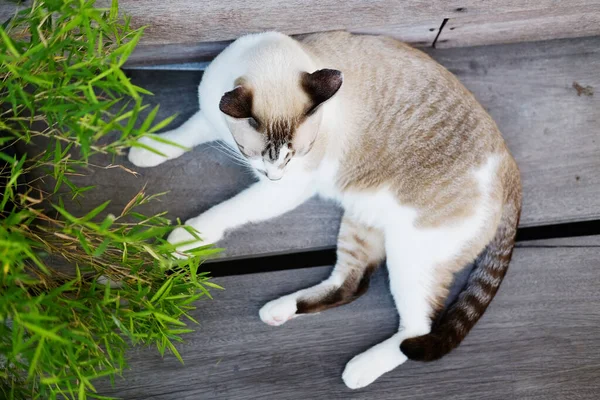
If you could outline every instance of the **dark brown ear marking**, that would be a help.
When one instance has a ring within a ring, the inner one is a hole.
[[[219,107],[222,112],[234,118],[248,118],[252,117],[252,107],[253,95],[251,90],[243,86],[239,86],[234,89],[224,94],[220,100]]]
[[[309,74],[310,73],[302,73],[301,83],[303,88],[310,98],[313,104],[309,109],[308,113],[312,112],[321,104],[333,96],[341,87],[343,80],[342,72],[337,70],[329,69],[321,69]]]

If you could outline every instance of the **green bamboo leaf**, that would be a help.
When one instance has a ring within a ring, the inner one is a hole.
[[[210,293],[202,284],[198,284],[196,287],[205,295],[209,298],[212,299],[212,295]],[[204,281],[203,283],[205,283]]]
[[[204,281],[206,282],[203,282],[203,285],[216,289],[223,290],[225,289],[219,285],[216,284],[208,281]]]
[[[147,136],[160,143],[161,143],[173,146],[184,150],[187,151],[191,150],[191,148],[182,145],[164,138],[158,135],[147,135]]]
[[[8,49],[13,55],[15,58],[19,58],[20,54],[15,47],[13,42],[11,38],[6,34],[5,30],[1,27],[0,28],[0,35],[4,44],[5,44]]]
[[[193,260],[189,262],[189,269],[191,280],[194,284],[197,284],[197,273],[199,266],[199,262],[195,262],[197,261],[195,259],[191,259]]]
[[[1,159],[6,162],[10,165],[16,163],[16,160],[14,156],[9,156],[3,152],[0,151],[0,159]]]
[[[19,74],[20,78],[30,83],[36,84],[36,85],[44,87],[52,87],[53,83],[51,81],[44,79],[40,78],[40,77],[21,70]]]
[[[86,398],[86,389],[85,385],[83,381],[81,381],[79,385],[78,398],[78,400],[85,400]]]
[[[141,104],[141,99],[137,98],[131,111],[131,115],[125,128],[123,129],[121,138],[126,138],[133,130],[137,121],[138,116],[140,112],[147,108]]]
[[[136,85],[133,85],[133,86],[137,92],[147,95],[151,96],[155,95],[152,92],[144,88],[140,87]]]
[[[26,248],[21,251],[24,253],[29,257],[29,260],[33,262],[44,274],[48,275],[51,273],[50,272],[46,266],[39,260],[38,256],[33,253],[30,248]]]
[[[69,342],[55,333],[40,327],[27,322],[22,321],[21,324],[29,330],[38,334],[44,338],[49,339],[65,344],[69,344]]]
[[[87,255],[92,255],[92,252],[87,241],[84,236],[80,230],[79,230],[75,232],[75,233],[80,242],[81,245]]]
[[[79,219],[81,223],[89,221],[95,217],[100,213],[107,207],[110,202],[110,200],[108,200],[95,208],[83,217]]]
[[[151,303],[154,303],[158,301],[165,296],[167,296],[170,292],[173,286],[173,278],[169,278],[161,287],[150,300]]]
[[[109,238],[105,238],[92,254],[94,257],[98,257],[102,255],[107,248],[110,243],[111,243],[111,239]],[[105,285],[108,286],[110,285]]]
[[[151,152],[164,157],[168,157],[166,155],[151,147],[142,143],[135,141],[131,141],[133,142],[127,143],[132,147],[138,147],[143,148]]]
[[[94,53],[95,43],[95,36],[92,32],[91,26],[90,25],[90,21],[87,15],[85,13],[82,17],[82,22],[86,37],[86,42],[88,46],[88,51],[91,55],[92,54]]]
[[[64,206],[60,206],[53,204],[52,203],[52,207],[57,211],[70,222],[75,223],[79,223],[79,222],[78,218],[75,217],[69,213],[64,209]]]
[[[110,15],[109,13],[110,20],[114,20],[117,18],[118,14],[118,0],[112,0],[110,10]]]
[[[194,330],[190,329],[171,329],[169,332],[170,334],[175,335],[190,333],[194,332]]]
[[[146,245],[142,245],[143,248],[154,258],[159,261],[161,261],[163,260],[150,246]]]
[[[115,217],[111,214],[110,214],[106,216],[99,228],[99,230],[105,232],[113,223],[115,219]]]
[[[58,377],[54,376],[52,377],[44,377],[40,379],[40,382],[45,385],[49,385],[56,384],[62,381],[62,379]]]
[[[66,33],[74,29],[80,25],[83,19],[83,15],[77,15],[72,19],[64,26],[63,26],[58,35],[56,35],[56,40],[57,40]]]
[[[61,319],[55,316],[50,316],[38,314],[30,313],[26,313],[28,314],[20,314],[20,319],[23,320],[27,320],[35,322],[42,321],[48,321],[57,322]]]
[[[114,71],[117,76],[123,85],[128,91],[132,98],[136,99],[136,100],[140,99],[140,97],[133,86],[130,81],[121,69],[117,69]]]
[[[36,348],[33,358],[31,359],[29,368],[28,373],[28,379],[31,379],[36,370],[41,351],[44,345],[44,342],[45,338],[41,337]]]
[[[177,115],[173,115],[171,116],[166,118],[152,127],[148,132],[149,133],[154,133],[162,129],[167,126],[175,119]]]
[[[174,325],[182,326],[186,326],[187,325],[183,322],[158,312],[153,312],[153,314],[156,318],[165,322],[168,322]]]
[[[170,350],[183,365],[184,363],[184,362],[180,354],[176,349],[172,343],[168,340],[167,341],[167,346],[168,346]]]
[[[146,132],[154,120],[159,109],[159,107],[157,104],[151,111],[147,116],[143,122],[139,129],[140,132]]]

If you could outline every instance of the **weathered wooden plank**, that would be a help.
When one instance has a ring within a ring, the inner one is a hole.
[[[436,43],[437,48],[456,47],[545,40],[559,38],[579,37],[600,35],[600,5],[588,5],[580,7],[565,7],[523,11],[502,14],[480,15],[451,18],[445,26]]]
[[[130,353],[130,369],[114,390],[102,384],[102,392],[130,399],[254,399],[259,398],[294,399],[432,399],[596,399],[600,389],[600,305],[600,275],[596,248],[521,248],[516,250],[513,262],[497,296],[484,316],[460,347],[442,360],[432,363],[407,363],[365,389],[354,392],[347,389],[340,378],[344,365],[351,357],[392,334],[397,326],[397,318],[383,272],[377,274],[370,289],[363,297],[352,304],[315,315],[296,319],[278,328],[266,326],[258,318],[258,311],[265,301],[317,282],[329,273],[328,267],[227,277],[217,279],[227,290],[215,294],[215,301],[197,304],[201,307],[194,315],[201,324],[179,349],[185,361],[184,367],[171,355],[162,360],[155,349],[139,349]],[[600,244],[600,239],[596,236],[593,243]]]
[[[0,23],[4,23],[8,19],[14,16],[18,11],[23,9],[30,5],[32,1],[28,0],[20,3],[14,1],[6,0],[0,0]]]
[[[419,0],[403,1],[382,0],[375,2],[360,0],[352,0],[341,2],[334,0],[294,0],[283,3],[277,0],[241,0],[224,2],[216,0],[199,2],[192,0],[181,0],[166,2],[155,0],[120,0],[120,7],[126,13],[132,16],[133,23],[138,26],[149,26],[144,40],[146,44],[187,43],[228,40],[234,39],[243,34],[268,30],[279,30],[289,34],[296,34],[339,29],[352,29],[394,25],[407,21],[411,23],[449,18],[465,15],[485,15],[528,10],[541,10],[555,7],[560,2],[553,0],[495,0],[483,2],[477,0],[447,1],[440,0],[428,1]],[[568,4],[573,7],[600,4],[597,0],[573,0]],[[110,3],[110,0],[101,0],[99,4]]]
[[[321,31],[344,29],[355,32],[386,34],[418,46],[428,46],[433,42],[443,19],[449,18],[452,26],[448,26],[439,42],[439,47],[512,42],[522,40],[537,40],[598,34],[598,0],[570,0],[568,8],[554,0],[492,0],[484,2],[473,0],[452,1],[438,0],[429,1],[417,0],[404,1],[384,0],[375,1],[353,0],[341,2],[334,0],[295,0],[282,3],[277,0],[236,0],[225,2],[218,0],[198,1],[190,0],[163,1],[157,0],[120,0],[120,10],[130,16],[134,26],[147,26],[145,35],[130,60],[131,65],[154,63],[195,62],[210,59],[223,47],[223,43],[248,33],[277,30],[290,34],[302,34]],[[28,0],[19,5],[10,0],[0,0],[0,21],[6,20],[17,8],[32,3]],[[109,6],[112,0],[98,0],[98,6]]]
[[[146,65],[156,65],[177,63],[204,62],[211,60],[231,42],[231,40],[213,42],[213,41],[193,43],[140,44],[127,61],[126,66],[131,68]],[[398,24],[360,28],[350,28],[349,30],[355,33],[368,34],[385,34],[408,43],[416,47],[430,47],[435,40],[441,24],[441,20],[431,20],[433,21],[415,22],[408,24]],[[303,35],[293,35],[299,37]]]
[[[600,75],[595,71],[600,62],[600,38],[535,43],[432,51],[432,55],[457,74],[495,118],[522,170],[524,191],[523,226],[543,225],[599,218],[600,213],[600,139],[600,96],[579,95],[572,85],[575,80],[583,86],[600,87]],[[99,190],[89,192],[83,204],[84,209],[90,209],[108,199],[113,199],[108,211],[117,214],[146,182],[148,192],[170,191],[162,202],[148,205],[145,210],[149,212],[169,211],[171,218],[179,217],[183,220],[197,215],[211,206],[235,194],[252,182],[251,176],[213,145],[201,147],[177,159],[152,169],[139,169],[140,177],[136,178],[123,171],[93,170],[93,175],[79,180],[83,185],[96,184]],[[269,223],[248,226],[227,235],[222,244],[230,257],[279,253],[335,246],[340,212],[333,204],[314,199],[297,209]],[[161,104],[159,119],[176,112],[180,114],[172,126],[178,126],[197,109],[197,86],[202,74],[196,71],[131,71],[134,82],[153,91],[157,95],[148,99],[151,104]],[[115,162],[131,166],[124,157],[114,160],[100,157],[93,162],[102,165]]]
[[[216,42],[209,42],[174,44],[169,44],[139,45],[126,62],[126,67],[131,68],[146,65],[160,65],[177,63],[206,62],[215,58],[231,41],[220,41]]]
[[[181,0],[165,3],[154,0],[121,0],[121,9],[133,17],[134,25],[149,25],[141,44],[130,59],[132,65],[160,63],[203,61],[222,45],[218,42],[232,40],[244,34],[276,29],[289,34],[297,34],[340,29],[361,33],[387,34],[417,46],[428,46],[433,43],[443,19],[471,18],[476,21],[498,20],[498,15],[509,15],[516,20],[509,29],[513,36],[536,40],[576,36],[583,36],[597,31],[596,16],[599,2],[595,0],[581,0],[568,3],[570,7],[577,7],[585,23],[574,23],[574,18],[562,17],[555,10],[558,2],[552,0],[532,1],[492,1],[482,2],[474,0],[454,1],[423,1],[417,0],[402,2],[387,0],[372,2],[357,0],[342,2],[331,0],[289,1],[283,6],[278,0],[258,0],[233,2],[207,1],[199,3],[191,0]],[[503,32],[492,33],[484,38],[491,43],[515,42],[515,38]],[[537,29],[532,29],[528,21],[522,22],[526,15],[547,15],[547,18],[538,18]],[[501,29],[502,25],[497,23],[495,29]],[[448,37],[449,45],[454,40]]]
[[[348,30],[354,33],[363,34],[386,35],[410,44],[415,47],[431,47],[439,31],[443,19],[433,19],[429,21],[404,23],[398,24],[390,24],[383,26],[352,28]]]

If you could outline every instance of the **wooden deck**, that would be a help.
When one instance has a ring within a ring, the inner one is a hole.
[[[179,349],[185,360],[184,366],[173,357],[161,358],[154,348],[134,350],[130,356],[131,368],[113,390],[106,390],[105,394],[119,395],[126,399],[152,400],[215,399],[475,399],[597,399],[600,387],[600,268],[598,261],[599,237],[582,240],[564,239],[551,241],[547,248],[543,243],[523,244],[516,250],[513,263],[499,292],[485,315],[459,348],[442,360],[432,363],[409,362],[384,376],[367,388],[357,391],[347,389],[340,378],[343,367],[350,358],[394,333],[398,319],[387,287],[384,269],[378,272],[370,289],[362,298],[349,305],[319,314],[298,318],[280,327],[269,327],[258,319],[258,310],[267,301],[278,296],[315,283],[328,274],[329,267],[324,267],[216,278],[227,289],[216,295],[214,302],[204,302],[195,314],[201,324]]]
[[[597,399],[600,392],[600,236],[520,242],[506,280],[486,314],[458,349],[440,361],[428,364],[408,362],[364,389],[350,392],[340,378],[346,361],[392,334],[399,322],[386,283],[385,268],[378,271],[368,293],[354,303],[316,315],[302,317],[276,328],[261,323],[257,312],[264,303],[280,295],[314,284],[326,276],[331,267],[318,267],[228,276],[214,279],[227,290],[215,294],[215,300],[202,302],[194,315],[201,323],[179,348],[186,365],[169,356],[161,358],[154,348],[132,350],[129,361],[131,368],[113,388],[105,381],[100,392],[128,399],[390,399]],[[521,167],[525,194],[522,225],[527,227],[600,219],[600,94],[579,94],[573,84],[600,89],[600,38],[583,39],[431,51],[431,55],[459,76],[496,119]],[[234,194],[253,181],[221,153],[207,145],[155,169],[142,170],[140,179],[125,175],[117,183],[98,172],[94,178],[102,187],[93,193],[115,193],[112,207],[118,211],[146,181],[150,192],[172,191],[156,209],[167,209],[185,219]],[[334,246],[340,212],[332,205],[314,200],[265,227],[257,223],[227,236],[228,257],[246,257]],[[133,79],[157,93],[152,102],[160,103],[162,117],[179,111],[178,124],[197,108],[196,87],[202,73],[193,71],[130,71]],[[88,198],[90,208],[104,199]]]

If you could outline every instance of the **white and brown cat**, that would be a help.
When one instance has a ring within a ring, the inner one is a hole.
[[[199,88],[200,110],[182,126],[160,136],[188,147],[215,140],[223,141],[254,169],[259,181],[244,191],[185,223],[199,230],[207,242],[217,242],[228,231],[248,223],[267,220],[285,213],[315,195],[338,202],[345,210],[338,239],[337,262],[329,278],[317,285],[271,301],[260,310],[260,318],[269,325],[279,325],[298,316],[349,303],[367,291],[370,276],[386,258],[391,290],[400,318],[398,333],[349,361],[341,377],[349,388],[362,388],[409,359],[426,361],[440,358],[457,346],[479,319],[494,296],[506,272],[512,253],[521,205],[520,174],[495,123],[474,98],[452,74],[423,53],[393,39],[339,32],[310,35],[298,41],[279,33],[271,32],[241,37],[220,54],[206,70]],[[128,158],[137,166],[150,167],[181,155],[182,149],[146,138],[140,140],[163,153],[167,158],[139,148],[132,148]],[[448,308],[442,309],[454,273],[473,261],[476,265],[463,291]],[[191,240],[192,236],[180,227],[168,238],[173,244]],[[197,244],[179,248],[181,252]]]

